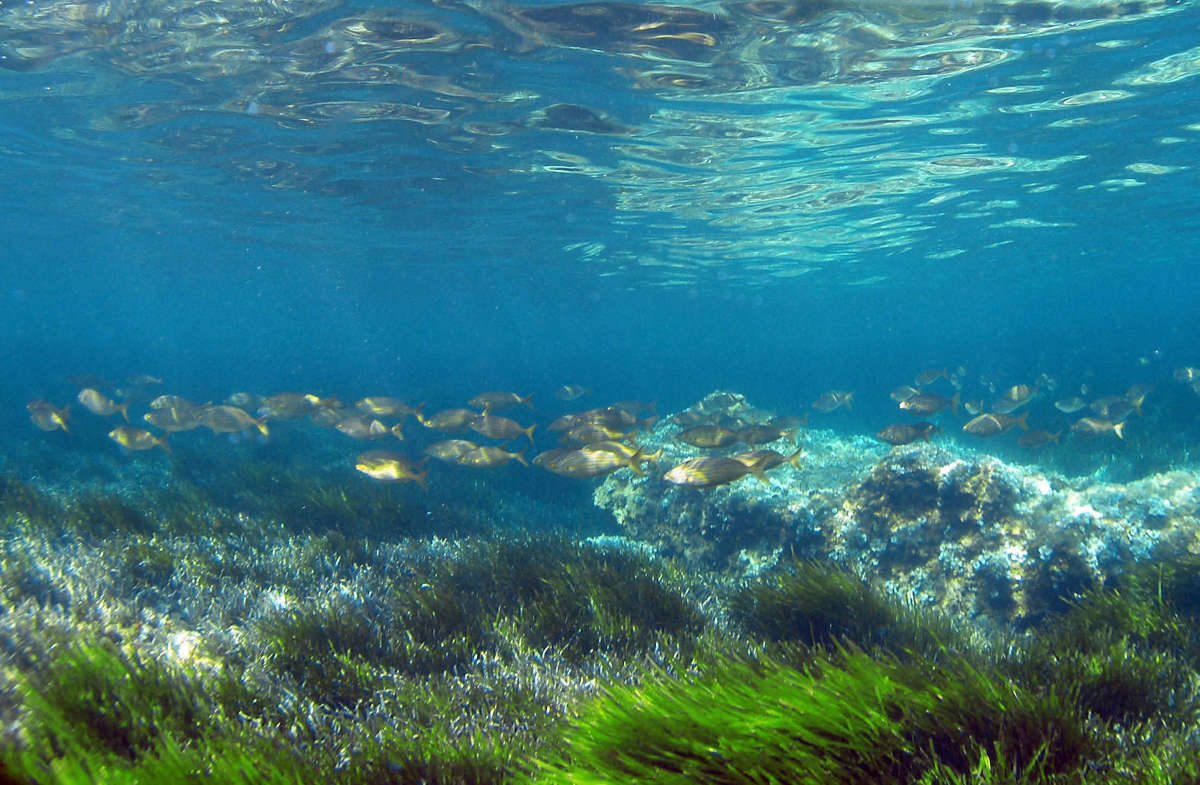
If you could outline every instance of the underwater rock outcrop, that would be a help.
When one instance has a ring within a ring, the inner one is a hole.
[[[1182,469],[1123,484],[1102,483],[1090,477],[1069,478],[1034,466],[1013,464],[952,441],[890,448],[859,436],[846,437],[829,430],[802,429],[794,439],[805,451],[797,469],[783,465],[769,472],[769,485],[749,478],[708,490],[677,487],[661,479],[661,471],[638,477],[622,472],[611,476],[594,493],[595,504],[610,510],[628,535],[697,566],[753,575],[785,554],[832,559],[917,606],[938,608],[958,618],[986,620],[999,625],[1032,623],[1090,589],[1110,584],[1111,579],[1138,562],[1200,552],[1200,475]],[[662,470],[700,452],[674,438],[680,426],[669,417],[639,441],[649,451],[663,449]],[[736,394],[717,391],[688,411],[752,422],[767,417]],[[775,449],[789,453],[791,442],[781,438]]]

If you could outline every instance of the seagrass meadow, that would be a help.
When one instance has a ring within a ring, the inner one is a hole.
[[[699,569],[607,530],[598,518],[587,537],[527,507],[520,526],[496,527],[507,503],[464,480],[460,507],[435,519],[396,486],[362,486],[345,495],[320,482],[294,483],[232,513],[222,466],[212,466],[208,484],[167,478],[149,491],[98,492],[76,502],[7,474],[0,488],[5,533],[0,558],[4,777],[14,783],[601,783],[1055,783],[1200,782],[1199,557],[1136,566],[1105,586],[1079,594],[1023,630],[997,634],[898,599],[828,561],[786,556],[755,573]]]

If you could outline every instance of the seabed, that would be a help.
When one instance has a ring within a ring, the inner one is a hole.
[[[506,472],[442,474],[430,489],[373,484],[318,449],[299,460],[292,444],[177,447],[173,455],[98,456],[59,486],[40,478],[45,451],[0,474],[0,671],[3,773],[12,782],[475,783],[560,782],[767,783],[1199,783],[1200,564],[1195,475],[1182,469],[1123,484],[1073,480],[952,446],[886,447],[827,431],[805,431],[805,464],[772,470],[770,486],[748,480],[710,491],[675,489],[625,471],[575,487],[585,509],[551,508],[523,495]],[[671,449],[664,429],[643,440]]]

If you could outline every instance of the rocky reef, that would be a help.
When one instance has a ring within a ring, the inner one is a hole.
[[[595,504],[610,511],[628,535],[701,568],[752,575],[775,563],[783,554],[833,560],[910,603],[939,609],[956,618],[1004,626],[1030,624],[1088,590],[1109,585],[1114,577],[1136,563],[1200,553],[1200,476],[1186,469],[1156,474],[1125,484],[1104,483],[1089,477],[1068,477],[1034,466],[1006,463],[972,446],[946,438],[892,448],[861,436],[844,437],[828,429],[801,429],[793,440],[804,449],[798,468],[783,465],[769,472],[769,485],[748,478],[712,489],[679,488],[652,471],[640,477],[622,471],[609,477],[594,493]],[[678,418],[666,418],[639,441],[649,451],[663,449],[663,468],[699,454],[731,454],[735,449],[704,451],[677,441]],[[753,422],[767,416],[734,393],[714,392],[688,411]],[[791,442],[783,438],[771,446],[790,453]]]

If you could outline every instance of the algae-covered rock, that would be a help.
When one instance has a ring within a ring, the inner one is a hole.
[[[1200,478],[1195,471],[1176,470],[1125,484],[1102,483],[1092,478],[1069,478],[1032,466],[1011,464],[953,440],[891,448],[863,437],[805,428],[766,447],[789,453],[795,443],[804,449],[797,468],[785,464],[770,471],[767,485],[749,477],[713,489],[682,488],[662,480],[662,471],[698,454],[734,455],[746,445],[706,451],[683,443],[675,435],[696,422],[725,423],[730,430],[773,417],[734,393],[716,392],[674,417],[667,417],[639,441],[647,451],[664,450],[658,469],[638,478],[623,472],[610,476],[595,492],[595,504],[610,511],[628,535],[699,567],[741,574],[756,572],[786,552],[803,557],[832,559],[908,602],[997,625],[1026,624],[1061,608],[1085,591],[1108,584],[1114,576],[1140,561],[1200,553]]]

